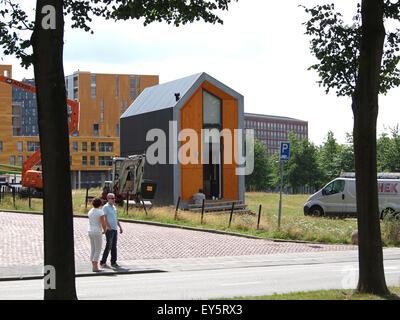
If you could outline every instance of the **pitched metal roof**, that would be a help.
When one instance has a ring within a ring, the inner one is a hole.
[[[200,73],[165,83],[146,88],[120,117],[122,118],[168,108],[175,107],[178,102],[176,99],[175,93],[179,93],[181,99],[183,97],[201,75]]]
[[[207,81],[226,92],[237,99],[244,99],[241,95],[207,74],[203,72],[186,77],[150,87],[143,90],[143,91],[121,116],[121,118],[124,118],[155,111],[170,108],[179,108],[185,104],[186,102],[203,82]],[[177,101],[175,94],[179,94],[179,98]]]

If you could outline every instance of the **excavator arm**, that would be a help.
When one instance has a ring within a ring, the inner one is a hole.
[[[34,154],[22,163],[22,185],[26,187],[32,187],[42,189],[43,185],[41,173],[40,171],[30,170],[41,161],[41,153],[39,148]],[[69,134],[79,130],[79,102],[73,100],[67,99],[68,115],[69,115],[68,124],[68,128]],[[0,82],[5,83],[10,85],[36,94],[36,87],[13,79],[0,75]]]

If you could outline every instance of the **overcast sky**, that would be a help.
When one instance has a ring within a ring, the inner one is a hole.
[[[161,83],[204,71],[243,95],[245,99],[245,112],[292,117],[309,122],[309,139],[319,146],[325,139],[329,129],[332,130],[340,143],[345,143],[345,134],[351,132],[353,127],[353,118],[350,98],[337,98],[334,92],[326,95],[324,89],[315,82],[319,80],[315,71],[306,71],[315,61],[309,50],[309,38],[304,34],[305,28],[301,24],[309,18],[298,5],[302,3],[310,6],[323,1],[303,0],[272,1],[262,0],[240,0],[236,3],[232,3],[228,12],[224,12],[220,15],[224,21],[224,25],[214,25],[198,22],[177,28],[163,23],[156,23],[143,27],[142,21],[118,22],[95,20],[93,24],[94,35],[77,30],[72,30],[67,23],[65,28],[64,71],[67,76],[77,70],[95,73],[148,74],[159,74]],[[398,103],[400,99],[400,87],[391,90],[387,96],[381,96],[378,120],[378,132],[382,132],[385,128],[396,126],[399,121]],[[357,0],[331,0],[344,15],[345,21],[350,21],[356,7]],[[20,68],[16,60],[4,56],[0,63],[13,64],[13,77],[19,81],[24,77],[33,77],[33,69],[25,70]]]

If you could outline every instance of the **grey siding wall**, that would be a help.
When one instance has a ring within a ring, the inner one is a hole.
[[[127,155],[146,153],[148,147],[154,143],[154,141],[146,141],[146,136],[149,130],[156,128],[161,130],[165,133],[167,145],[166,148],[167,164],[155,164],[151,165],[146,161],[144,178],[152,180],[157,183],[157,189],[154,200],[152,201],[154,205],[169,205],[174,204],[173,193],[174,180],[173,177],[173,165],[168,163],[168,157],[169,143],[168,139],[169,133],[169,121],[172,121],[172,108],[150,112],[120,119],[120,150],[121,156],[129,156]]]

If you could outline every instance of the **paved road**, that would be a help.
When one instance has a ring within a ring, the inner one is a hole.
[[[112,277],[80,277],[76,279],[77,294],[79,299],[104,300],[123,299],[144,300],[173,300],[229,298],[241,296],[253,296],[279,293],[325,289],[342,289],[355,288],[358,275],[357,253],[351,250],[339,252],[330,251],[263,255],[205,258],[158,259],[154,261],[167,272],[127,275],[120,274]],[[43,299],[42,280],[19,281],[0,281],[0,299]],[[384,249],[386,281],[388,285],[400,285],[400,249],[396,248]]]

